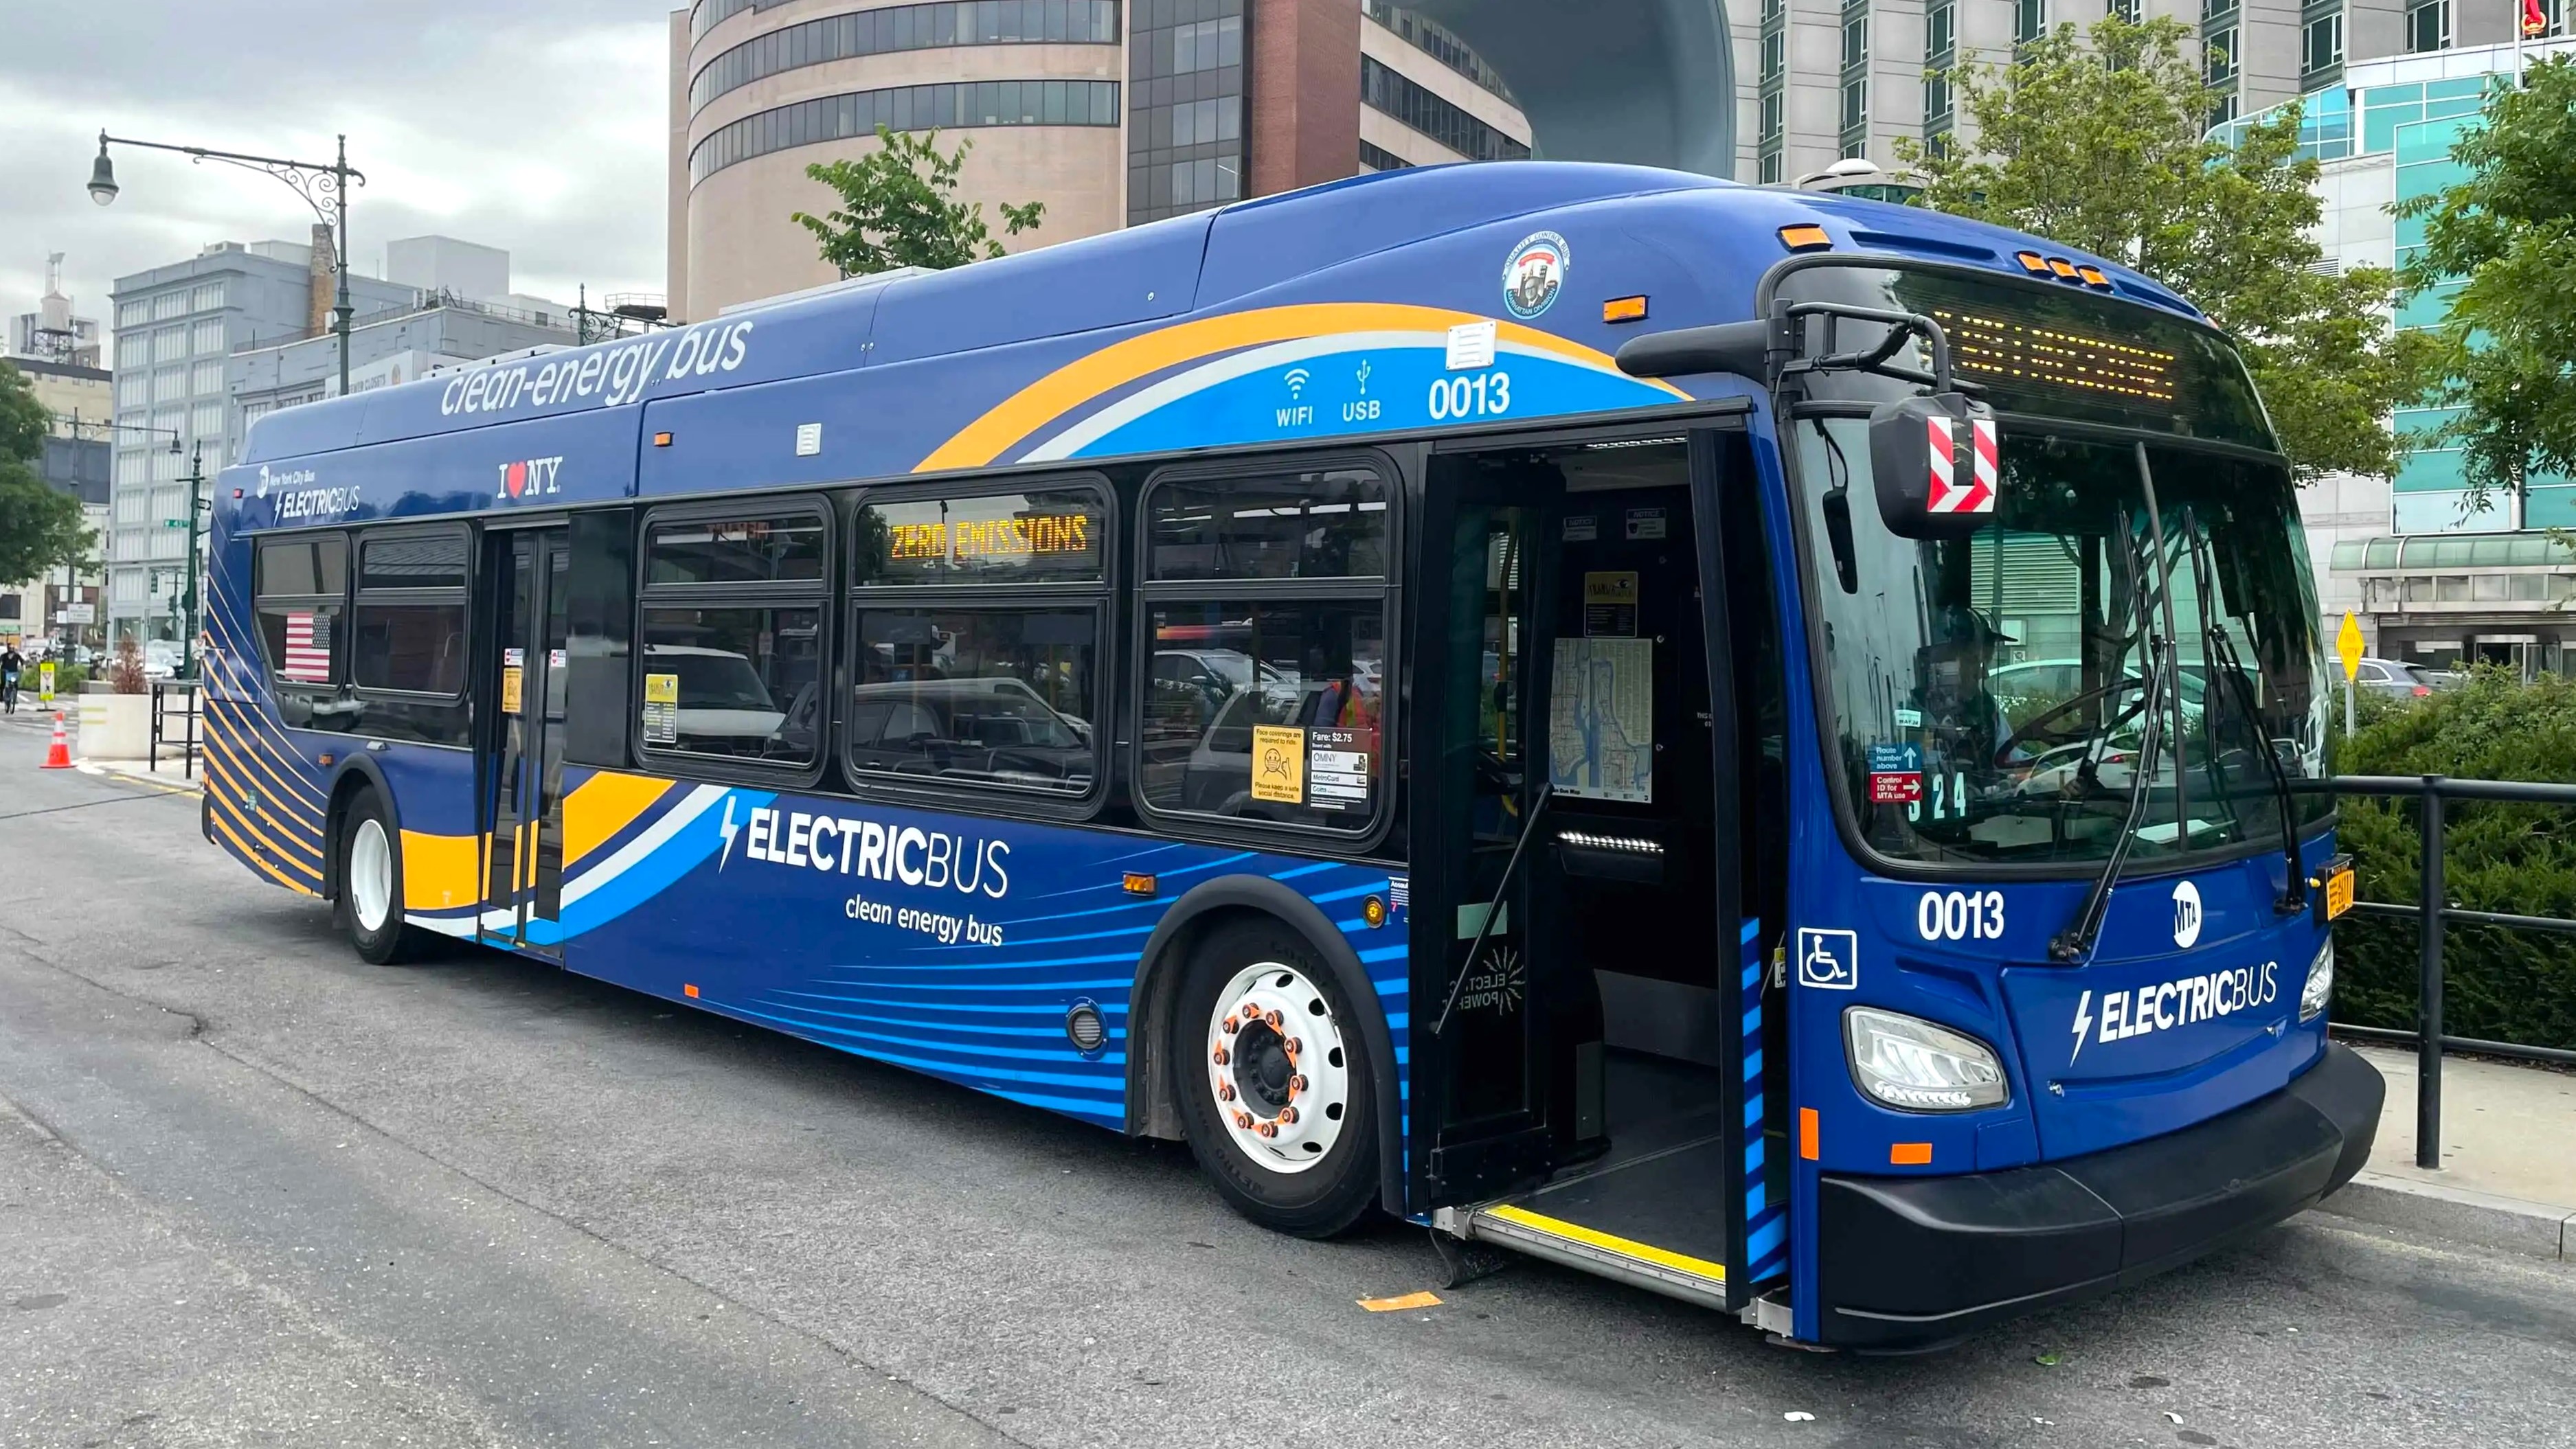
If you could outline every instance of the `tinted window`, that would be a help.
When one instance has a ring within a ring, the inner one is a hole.
[[[859,582],[870,584],[1014,582],[1096,582],[1105,578],[1104,514],[1100,498],[1088,490],[1056,491],[869,505],[858,512]]]
[[[648,608],[644,614],[641,736],[646,748],[785,764],[812,763],[821,731],[819,612],[812,608],[731,608]]]
[[[1370,601],[1178,604],[1155,608],[1148,617],[1153,661],[1142,736],[1139,789],[1153,808],[1362,830],[1370,823],[1384,774],[1380,737],[1386,659],[1382,603]]]
[[[405,588],[463,588],[467,580],[467,545],[461,534],[444,533],[363,540],[361,547],[360,589]]]
[[[336,534],[263,543],[259,551],[257,591],[264,595],[337,595],[345,590],[346,542],[344,537]]]
[[[463,689],[468,655],[464,603],[460,602],[392,605],[362,602],[354,610],[351,653],[353,682],[361,688],[455,695]]]
[[[1232,580],[1382,576],[1387,572],[1388,488],[1376,475],[1353,469],[1214,482],[1168,484],[1151,494],[1150,570],[1154,580]]]
[[[858,617],[857,675],[849,719],[852,762],[859,770],[1078,794],[1086,792],[1098,774],[1093,689],[1099,615],[1091,608],[1040,611],[986,609],[862,611]]]
[[[816,517],[784,517],[675,522],[654,527],[648,551],[647,583],[656,585],[801,581],[818,581],[823,577],[824,523]]]

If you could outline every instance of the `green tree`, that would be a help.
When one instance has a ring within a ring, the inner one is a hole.
[[[2576,64],[2559,55],[2527,69],[2521,87],[2493,97],[2482,125],[2464,129],[2450,154],[2470,175],[2450,188],[2398,204],[2395,212],[2424,222],[2424,244],[2403,270],[2410,296],[2456,280],[2462,283],[2439,332],[2441,383],[2434,398],[2460,411],[2432,435],[2461,448],[2472,494],[2516,488],[2533,472],[2576,474]]]
[[[2266,400],[2284,450],[2302,482],[2338,470],[2384,477],[2394,472],[2402,451],[2384,421],[2392,408],[2421,396],[2430,378],[2431,341],[2393,332],[2383,312],[2397,288],[2394,273],[2377,267],[2328,276],[2313,267],[2322,254],[2308,234],[2322,208],[2311,190],[2318,164],[2295,156],[2299,123],[2295,106],[2249,128],[2234,148],[2205,135],[2216,97],[2185,50],[2194,32],[2171,18],[2132,24],[2111,15],[2082,33],[2065,24],[2025,45],[2010,65],[1965,64],[1948,74],[1958,110],[1975,121],[1974,140],[1933,148],[1899,139],[1898,151],[1927,181],[1925,205],[2014,227],[2121,262],[2176,288],[2236,343]]]
[[[877,131],[881,149],[862,157],[808,166],[808,175],[837,193],[841,205],[822,217],[799,211],[791,218],[819,238],[822,259],[836,267],[844,278],[906,267],[945,269],[1004,255],[1004,246],[992,238],[980,205],[954,201],[959,173],[973,142],[961,141],[953,155],[939,149],[937,130],[922,134],[900,133],[881,125]],[[1016,236],[1041,224],[1044,203],[999,207],[1008,235]]]
[[[90,536],[77,499],[43,482],[37,467],[52,419],[37,400],[25,375],[12,364],[0,361],[0,583],[34,580],[48,569],[87,557]]]

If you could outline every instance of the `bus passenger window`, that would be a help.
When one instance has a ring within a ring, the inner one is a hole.
[[[864,610],[858,615],[856,676],[850,719],[851,762],[858,771],[930,780],[1006,786],[1070,795],[1086,794],[1098,774],[1093,695],[1098,614],[1085,607],[1044,611],[974,609]]]
[[[826,725],[824,652],[826,521],[821,513],[784,511],[764,516],[718,516],[655,521],[648,530],[640,631],[641,693],[635,707],[644,751],[802,769],[818,763]]]

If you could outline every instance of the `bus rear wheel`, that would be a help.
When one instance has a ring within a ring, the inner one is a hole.
[[[400,838],[374,789],[365,789],[351,801],[340,832],[339,890],[336,911],[360,957],[374,964],[397,964],[417,956],[423,934],[403,922]]]
[[[1354,1009],[1331,972],[1302,937],[1278,924],[1248,922],[1222,928],[1193,955],[1171,1015],[1171,1055],[1186,1134],[1198,1162],[1230,1205],[1254,1222],[1291,1235],[1324,1239],[1348,1230],[1364,1216],[1377,1196],[1376,1091]]]

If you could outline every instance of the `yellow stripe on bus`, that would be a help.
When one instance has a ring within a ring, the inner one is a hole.
[[[1540,1215],[1517,1206],[1501,1206],[1485,1209],[1483,1214],[1521,1227],[1702,1278],[1722,1285],[1727,1279],[1724,1265],[1611,1235],[1588,1227]]]
[[[577,863],[632,824],[672,789],[672,781],[601,771],[567,794],[562,801],[563,858],[567,868]]]
[[[431,911],[481,903],[480,871],[482,842],[480,835],[446,836],[403,830],[401,836],[405,912]]]

